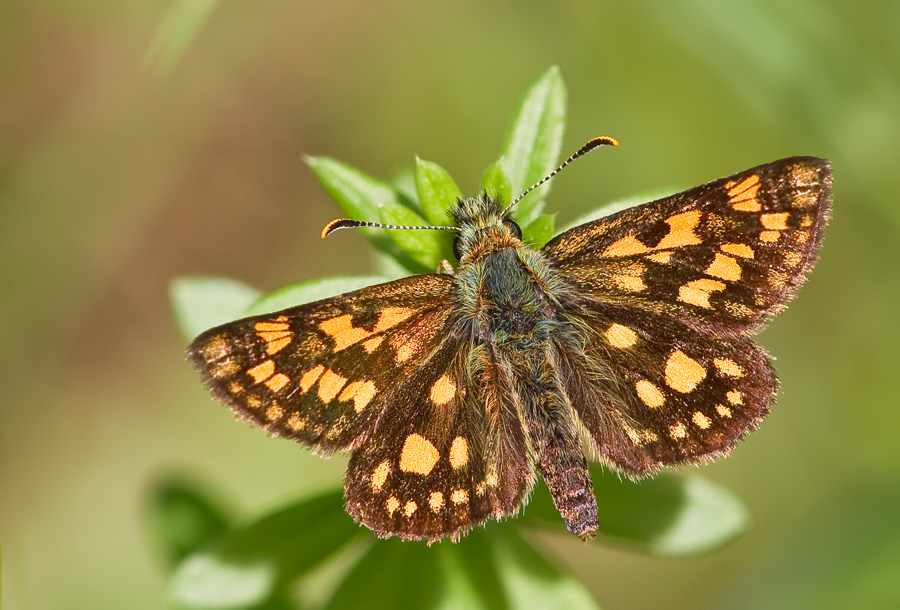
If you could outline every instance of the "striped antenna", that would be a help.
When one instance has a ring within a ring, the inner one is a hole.
[[[570,163],[576,159],[601,146],[606,145],[618,146],[618,141],[608,136],[598,136],[589,141],[554,170],[539,181],[528,188],[505,208],[502,215],[506,216],[508,211],[528,194],[552,178]],[[320,235],[323,239],[335,231],[340,229],[365,227],[404,230],[444,230],[459,231],[458,227],[448,226],[415,226],[395,225],[348,219],[341,218],[330,221],[323,229]]]
[[[546,176],[528,188],[507,206],[502,212],[504,217],[510,209],[532,191],[547,182],[557,174],[570,163],[576,159],[601,146],[606,145],[618,146],[618,141],[612,137],[606,136],[599,136],[590,140],[555,169]]]
[[[448,226],[415,226],[395,225],[348,219],[335,219],[328,223],[323,229],[321,235],[323,239],[333,232],[340,229],[365,227],[391,229],[404,230],[450,230],[457,231],[458,227]]]

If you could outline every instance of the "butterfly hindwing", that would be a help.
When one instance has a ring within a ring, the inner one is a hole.
[[[188,353],[215,395],[231,407],[239,417],[264,427],[270,433],[295,439],[325,454],[352,449],[362,441],[376,419],[391,404],[390,397],[405,378],[411,377],[439,346],[438,340],[451,311],[448,276],[419,275],[371,287],[280,312],[244,319],[206,331],[193,342]]]
[[[753,331],[785,304],[814,263],[823,227],[829,218],[831,195],[831,165],[825,160],[808,157],[793,157],[765,165],[570,229],[550,241],[542,250],[585,299],[643,309],[713,333],[733,335]]]
[[[745,337],[722,337],[715,340],[683,324],[620,306],[605,306],[574,322],[582,330],[581,349],[561,348],[561,365],[570,401],[586,429],[595,453],[606,463],[632,476],[644,476],[658,471],[661,466],[700,462],[727,454],[742,437],[756,426],[769,411],[777,386],[777,379],[764,350]]]
[[[347,509],[354,518],[381,536],[398,535],[402,538],[434,541],[448,535],[456,539],[474,526],[492,518],[498,519],[518,511],[534,484],[534,469],[519,421],[503,422],[510,414],[500,406],[495,384],[482,384],[479,379],[492,373],[482,366],[481,349],[474,346],[466,335],[450,333],[437,353],[400,386],[365,444],[351,458],[345,482]]]

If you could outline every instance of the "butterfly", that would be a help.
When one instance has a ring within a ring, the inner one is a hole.
[[[204,332],[190,345],[189,356],[213,394],[242,418],[274,435],[293,439],[326,456],[339,452],[351,454],[345,479],[346,509],[352,517],[382,537],[435,541],[448,536],[456,541],[475,525],[522,511],[540,473],[568,530],[586,540],[598,527],[597,503],[588,470],[588,458],[635,479],[654,474],[664,466],[702,463],[725,455],[770,412],[779,383],[767,352],[748,338],[785,306],[814,264],[831,205],[832,170],[828,160],[792,156],[566,230],[538,250],[524,242],[509,210],[526,192],[507,207],[489,194],[458,200],[451,213],[454,229],[457,266],[434,274],[416,275],[281,311],[228,323]],[[587,151],[616,141],[604,136],[592,140],[535,187]],[[393,226],[339,219],[322,232],[353,226]]]

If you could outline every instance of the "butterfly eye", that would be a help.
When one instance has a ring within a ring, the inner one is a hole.
[[[453,243],[453,250],[454,256],[458,259],[456,260],[461,260],[463,252],[462,251],[462,246],[461,242],[460,235],[457,235]]]
[[[522,235],[521,229],[517,223],[510,219],[507,218],[503,220],[503,224],[507,227],[516,238],[521,239]]]

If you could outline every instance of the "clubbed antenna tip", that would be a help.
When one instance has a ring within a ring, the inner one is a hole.
[[[446,226],[418,226],[396,225],[371,222],[348,219],[335,219],[328,223],[322,230],[321,235],[323,239],[335,231],[340,229],[365,227],[401,230],[449,230],[456,231],[458,227]]]
[[[526,195],[552,178],[570,163],[576,159],[597,148],[604,145],[619,146],[618,140],[609,136],[599,136],[590,140],[555,169],[546,176],[528,188],[505,208],[503,212],[504,215],[517,203],[523,199]]]

